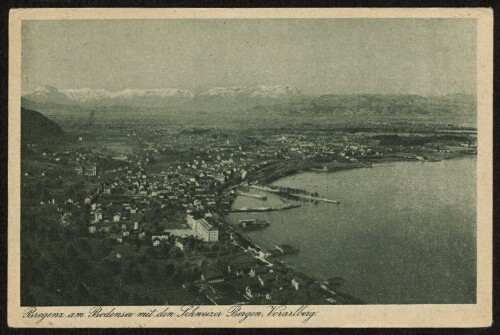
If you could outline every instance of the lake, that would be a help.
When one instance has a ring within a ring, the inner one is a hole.
[[[264,194],[268,197],[267,201],[240,196],[235,200],[234,207],[277,206],[287,203],[301,203],[300,208],[277,212],[255,213],[232,213],[227,216],[227,222],[236,223],[242,219],[260,218],[272,223],[268,229],[249,232],[249,236],[259,245],[270,249],[277,244],[288,243],[300,249],[297,255],[283,257],[284,262],[321,280],[336,276],[344,277],[345,283],[340,289],[370,304],[442,304],[475,303],[476,295],[476,158],[467,158],[434,162],[400,162],[375,165],[371,168],[355,169],[329,173],[301,173],[278,180],[273,185],[297,188],[319,193],[321,197],[341,201],[339,205],[328,203],[317,204],[293,201],[252,189],[254,194]]]

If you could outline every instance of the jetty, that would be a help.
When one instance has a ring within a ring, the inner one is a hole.
[[[267,197],[262,195],[257,194],[253,194],[244,192],[236,192],[236,195],[238,195],[253,198],[263,200],[267,200]]]
[[[255,185],[250,185],[250,187],[255,189],[273,193],[280,194],[284,194],[293,196],[299,198],[311,200],[325,202],[329,203],[338,204],[341,202],[337,200],[332,200],[324,198],[309,195],[293,193],[288,192],[281,190],[275,189],[267,186]]]
[[[227,213],[236,212],[263,212],[280,211],[299,207],[301,206],[297,204],[286,204],[280,207],[256,207],[252,208],[246,207],[236,208],[228,210],[223,211]]]

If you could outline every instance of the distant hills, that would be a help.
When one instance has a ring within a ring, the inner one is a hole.
[[[428,119],[444,122],[475,124],[476,120],[476,101],[474,95],[454,94],[430,96],[410,95],[360,94],[345,95],[331,94],[316,96],[303,95],[298,88],[290,85],[278,85],[272,86],[261,85],[252,87],[217,87],[198,94],[185,90],[175,88],[157,89],[129,89],[113,92],[101,89],[69,89],[61,90],[45,85],[22,95],[22,107],[38,110],[55,109],[62,109],[68,112],[81,110],[108,109],[133,111],[138,108],[157,109],[172,109],[185,112],[196,111],[224,113],[244,112],[248,114],[260,115],[331,116],[346,120],[352,118],[380,119],[393,118]]]
[[[40,113],[26,108],[21,108],[21,140],[22,144],[33,143],[53,143],[65,139],[66,135],[59,125],[53,121],[50,120]]]
[[[255,106],[249,111],[258,112],[274,112],[298,115],[329,115],[335,117],[375,117],[400,118],[404,117],[423,118],[435,118],[455,120],[466,122],[475,122],[476,114],[476,101],[474,96],[463,94],[453,94],[438,96],[400,95],[361,94],[355,95],[335,95],[331,94],[309,99],[304,99],[299,102],[276,105],[271,107],[265,106]]]

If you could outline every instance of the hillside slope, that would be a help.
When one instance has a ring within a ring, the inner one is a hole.
[[[44,116],[40,113],[26,108],[21,108],[21,140],[22,144],[33,143],[52,143],[63,140],[65,137],[65,133],[58,124]]]

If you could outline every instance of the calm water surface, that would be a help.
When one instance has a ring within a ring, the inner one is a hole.
[[[329,173],[302,173],[276,181],[273,185],[288,186],[318,193],[325,198],[340,200],[340,205],[325,203],[313,204],[300,202],[300,208],[279,212],[257,213],[231,213],[226,219],[236,224],[240,219],[259,218],[269,221],[272,225],[264,230],[248,233],[254,241],[264,247],[272,247],[277,244],[288,243],[300,248],[299,254],[284,258],[285,262],[319,279],[340,276],[347,280],[341,290],[352,294],[370,304],[475,303],[476,261],[476,159],[460,159],[437,162],[402,162],[378,165],[368,168]],[[254,206],[272,206],[294,201],[282,199],[274,195],[266,194],[269,200],[265,201],[239,196],[233,207]]]

